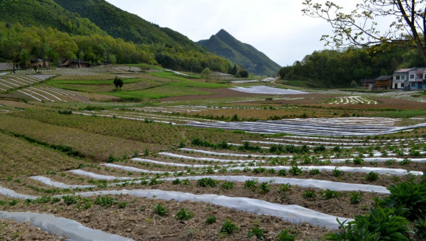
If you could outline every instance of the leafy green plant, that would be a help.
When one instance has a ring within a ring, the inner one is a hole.
[[[391,159],[386,161],[385,160],[384,164],[389,166],[397,162],[396,161],[395,159]]]
[[[128,203],[126,202],[120,202],[118,206],[119,206],[120,210],[121,209],[127,208],[126,207]]]
[[[247,237],[250,238],[253,236],[257,236],[255,237],[259,240],[265,240],[264,231],[264,229],[259,228],[259,226],[255,225],[257,226],[252,227],[249,231]]]
[[[359,192],[351,192],[349,198],[350,196],[350,203],[353,204],[357,204],[361,202],[361,197],[362,199],[363,194]]]
[[[224,181],[220,187],[221,188],[226,190],[230,190],[233,189],[234,185],[234,183],[229,181],[225,181],[225,183]]]
[[[19,200],[15,199],[12,200],[8,202],[10,203],[7,203],[11,206],[14,206],[18,204],[19,202]]]
[[[309,172],[310,175],[316,175],[320,174],[320,170],[318,169],[311,169]]]
[[[287,171],[283,169],[281,170],[279,170],[277,174],[279,175],[277,176],[286,176],[287,175]]]
[[[70,196],[66,195],[68,196],[62,196],[62,200],[63,199],[65,204],[68,205],[74,204],[77,203],[77,200],[75,196]]]
[[[365,162],[364,161],[363,159],[359,157],[355,157],[353,160],[353,163],[356,165],[361,165]]]
[[[258,179],[253,179],[249,180],[246,180],[244,186],[245,189],[249,189],[253,191],[257,188],[258,181],[256,180]]]
[[[172,181],[173,186],[174,185],[178,185],[181,184],[181,180],[180,179],[176,179]]]
[[[269,192],[270,190],[270,184],[269,186],[268,182],[264,182],[260,184],[259,187],[259,193],[261,194],[265,194]]]
[[[407,165],[411,163],[411,160],[407,158],[406,158],[398,164],[403,165]]]
[[[403,216],[410,220],[422,219],[426,218],[426,185],[423,183],[415,183],[412,181],[408,181],[406,182],[402,182],[388,187],[390,194],[389,196],[385,197],[377,203],[382,207],[393,208],[405,208],[406,210]]]
[[[202,178],[197,181],[197,185],[201,187],[216,187],[218,182],[215,180],[211,178]]]
[[[206,221],[207,224],[211,224],[216,223],[217,219],[215,216],[208,216],[206,220]]]
[[[425,240],[426,238],[426,219],[418,219],[420,220],[416,220],[414,224],[415,230],[415,234],[419,239],[420,240]]]
[[[160,216],[167,216],[169,214],[169,210],[164,207],[160,204],[158,204],[154,207],[153,212],[153,213],[158,214]]]
[[[113,205],[117,204],[117,200],[115,198],[104,196],[97,196],[95,200],[95,204],[102,206],[109,207],[113,206]]]
[[[332,175],[335,177],[339,177],[343,175],[343,171],[339,170],[337,167],[332,171]]]
[[[288,172],[293,175],[295,176],[300,175],[304,172],[297,166],[291,166],[291,167]]]
[[[291,190],[291,186],[288,182],[287,184],[281,184],[278,188],[278,192],[280,193],[289,192],[287,191]]]
[[[327,200],[330,199],[334,198],[339,199],[339,197],[343,194],[336,192],[338,191],[333,191],[328,189],[326,190],[321,194],[323,195],[323,199]]]
[[[195,214],[188,211],[190,210],[182,208],[176,215],[176,219],[177,218],[180,220],[185,221],[191,219]]]
[[[374,181],[378,180],[379,177],[377,173],[373,172],[371,172],[367,174],[366,179],[366,180],[371,182]]]
[[[278,236],[276,238],[277,240],[282,241],[295,241],[296,236],[288,232],[288,230],[282,230]]]
[[[308,198],[316,198],[316,194],[314,190],[306,190],[302,193],[302,197],[307,199]]]
[[[227,234],[231,234],[239,230],[239,229],[232,221],[227,219],[222,226],[221,230],[220,228],[220,233]]]
[[[355,215],[355,220],[347,223],[338,221],[341,227],[341,232],[333,233],[325,235],[326,240],[344,241],[375,240],[389,240],[408,241],[409,228],[408,227],[408,220],[395,214],[393,209],[384,208],[386,209],[376,208],[378,209],[371,209],[369,214],[364,216],[360,215]]]

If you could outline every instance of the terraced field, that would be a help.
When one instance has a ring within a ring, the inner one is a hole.
[[[281,136],[242,140],[238,143],[212,143],[199,139],[194,139],[185,147],[149,153],[143,153],[121,158],[110,157],[107,163],[80,165],[78,169],[49,172],[35,176],[23,176],[0,181],[3,198],[2,205],[8,212],[0,213],[3,217],[17,213],[37,210],[50,215],[49,221],[66,227],[69,220],[75,220],[89,228],[103,231],[102,235],[115,234],[127,239],[139,240],[142,236],[157,239],[177,238],[214,239],[226,236],[232,239],[242,239],[252,230],[258,228],[264,231],[265,238],[271,239],[286,232],[302,240],[320,238],[326,233],[339,227],[338,221],[353,220],[357,214],[366,214],[374,205],[374,200],[387,197],[392,193],[386,188],[403,181],[421,181],[426,161],[426,148],[423,137],[397,138],[386,139],[378,138]],[[221,233],[224,223],[234,223],[237,228],[229,234]],[[139,115],[139,112],[123,112],[127,115]],[[99,220],[109,219],[104,225]],[[57,221],[53,216],[65,218]],[[173,118],[164,122],[174,122]]]
[[[332,118],[277,118],[261,121],[242,121],[237,115],[237,111],[245,111],[249,119],[260,113],[268,117],[284,110],[293,114],[301,112],[299,107],[259,102],[260,96],[252,106],[247,100],[242,106],[237,97],[217,100],[163,102],[159,100],[134,103],[82,102],[80,96],[88,95],[82,91],[70,91],[47,83],[20,87],[15,90],[28,97],[26,102],[3,100],[0,111],[0,239],[44,240],[313,240],[338,240],[343,235],[352,235],[357,240],[368,240],[364,235],[379,232],[383,240],[422,240],[426,201],[425,177],[426,163],[426,125],[420,115],[417,119],[380,117],[374,103],[369,99],[371,108],[365,116],[342,117],[337,114]],[[141,68],[124,66],[105,66],[90,70],[52,70],[53,74],[61,73],[62,81],[95,82],[99,85],[115,73],[132,77],[127,72],[140,72]],[[170,77],[170,72],[158,73],[149,84]],[[180,80],[189,88],[200,85],[200,80]],[[335,107],[306,107],[341,114]],[[235,114],[230,118],[216,118],[222,110]],[[16,78],[15,84],[30,70],[4,78]],[[368,222],[381,227],[380,231],[373,230]],[[142,86],[140,79],[128,85]],[[184,78],[189,75],[174,73]],[[308,93],[301,99],[310,99]]]

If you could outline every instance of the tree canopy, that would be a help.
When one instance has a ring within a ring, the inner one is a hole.
[[[426,39],[425,30],[426,24],[425,20],[426,4],[426,0],[357,0],[356,8],[348,12],[344,12],[344,9],[334,2],[328,1],[325,4],[315,3],[311,0],[304,0],[303,4],[306,7],[301,11],[306,15],[323,19],[329,23],[333,29],[334,36],[324,35],[320,38],[328,44],[333,44],[339,47],[345,45],[370,46],[374,45],[379,46],[391,46],[389,45],[381,45],[385,43],[401,45],[402,44],[417,48],[422,58],[424,63],[426,63]],[[382,26],[383,22],[379,19],[384,19],[391,20],[388,26]],[[382,29],[387,29],[384,31],[379,31]]]

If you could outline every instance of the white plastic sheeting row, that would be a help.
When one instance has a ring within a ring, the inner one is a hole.
[[[14,191],[0,186],[0,195],[3,195],[11,198],[26,199],[33,199],[37,198],[36,196],[21,194],[17,193]]]
[[[362,184],[357,184],[337,182],[321,180],[313,179],[282,178],[280,177],[264,177],[242,176],[190,176],[188,177],[179,177],[179,179],[198,180],[204,178],[211,178],[215,180],[227,181],[240,182],[244,182],[248,180],[256,179],[260,182],[271,182],[277,184],[289,184],[293,186],[298,185],[299,187],[310,188],[316,188],[325,190],[327,189],[337,191],[353,191],[374,192],[384,194],[390,194],[389,190],[382,186]],[[166,178],[160,180],[171,181],[177,179],[175,178]]]
[[[129,241],[133,239],[131,239],[119,236],[120,235],[111,234],[98,230],[89,228],[84,226],[80,223],[70,219],[63,218],[48,214],[42,214],[26,212],[6,212],[0,211],[0,218],[4,219],[17,221],[19,223],[29,222],[31,226],[37,227],[51,234],[57,235],[61,237],[66,237],[70,241]]]
[[[244,163],[251,162],[255,160],[234,160],[220,159],[214,158],[198,157],[194,157],[182,155],[166,152],[161,152],[158,154],[165,156],[176,158],[184,159],[189,160],[206,161],[219,162],[230,163],[228,162]]]
[[[240,182],[244,182],[251,179],[257,179],[262,182],[269,182],[271,181],[277,184],[284,184],[288,183],[291,185],[297,185],[302,187],[311,188],[328,189],[338,191],[355,191],[374,192],[386,194],[390,194],[386,187],[374,185],[345,183],[313,179],[286,178],[276,177],[267,177],[245,176],[191,176],[189,177],[178,177],[182,179],[196,180],[207,177],[218,180],[223,180]],[[117,177],[113,177],[114,179],[111,178],[111,176],[104,175],[88,172],[78,174],[80,175],[96,179],[103,180],[135,180],[139,178]],[[171,181],[177,178],[165,178],[158,180]],[[116,185],[120,185],[120,183],[116,183],[109,186]],[[134,181],[135,183],[139,183],[141,181]]]
[[[256,199],[240,197],[231,197],[208,194],[199,195],[195,194],[170,191],[154,190],[114,190],[112,191],[104,191],[80,193],[75,194],[85,197],[96,195],[117,195],[122,194],[153,199],[168,200],[166,201],[172,200],[180,202],[186,201],[195,202],[203,202],[233,209],[245,212],[258,214],[259,215],[268,215],[278,217],[286,221],[293,223],[307,223],[314,225],[330,228],[338,228],[340,224],[336,221],[337,217],[341,221],[348,220],[348,219],[325,214],[296,205],[282,205]]]
[[[321,171],[328,171],[330,172],[337,168],[342,171],[354,173],[367,173],[374,172],[379,174],[392,175],[410,175],[408,174],[417,175],[423,175],[423,172],[419,171],[412,171],[404,169],[393,168],[373,167],[358,167],[336,166],[298,166],[301,170],[308,171],[313,169],[317,169]],[[163,165],[185,167],[199,168],[214,167],[211,165],[196,165],[184,164],[169,162],[155,161],[147,159],[133,158],[132,160],[134,161],[152,163]],[[219,165],[222,167],[227,167],[228,170],[242,170],[246,168],[250,169],[263,168],[278,170],[288,170],[292,168],[291,166],[259,166],[237,167],[228,167],[231,165]],[[147,170],[139,169],[143,172],[150,172]]]
[[[214,123],[200,122],[192,122],[184,125],[205,128],[210,128],[234,130],[238,130],[256,133],[272,134],[283,133],[307,136],[313,135],[314,136],[368,136],[390,134],[402,131],[412,130],[419,127],[426,127],[426,123],[403,127],[389,127],[367,126],[345,125],[322,123],[315,123],[286,120],[281,120],[277,121],[268,121],[246,122],[218,122]]]
[[[107,163],[103,164],[100,164],[100,165],[123,170],[133,172],[145,173],[158,174],[163,174],[166,172],[162,171],[155,171],[142,169],[128,166],[119,165]],[[172,174],[174,173],[172,172],[168,172]]]
[[[420,176],[424,173],[420,171],[409,171],[405,169],[388,168],[374,167],[357,167],[335,166],[297,166],[304,171],[308,171],[313,169],[317,169],[320,171],[325,171],[330,172],[336,169],[346,172],[355,173],[368,173],[373,172],[378,174],[387,175],[396,175],[401,176],[410,174]],[[228,170],[242,170],[246,168],[253,169],[260,168],[273,169],[277,171],[280,170],[289,170],[293,167],[289,166],[258,166],[254,167],[236,167],[228,168]]]
[[[191,160],[205,161],[222,162],[228,162],[245,163],[254,161],[256,160],[241,160],[223,159],[211,158],[195,157],[165,152],[161,152],[160,154],[166,156],[182,159]],[[385,162],[391,160],[398,162],[402,162],[406,158],[384,157],[379,157],[383,155],[377,153],[373,155],[376,157],[366,157],[361,159],[367,162]],[[331,158],[320,158],[319,161],[329,161],[332,163],[344,163],[348,160],[352,161],[355,158],[348,158],[344,159],[340,158],[332,159],[333,157],[332,155]],[[422,163],[426,162],[426,158],[410,158],[409,160],[413,162],[418,162]],[[231,153],[209,152],[213,155],[226,156],[235,156]],[[210,154],[203,151],[193,150],[195,152]],[[260,156],[258,157],[269,157],[267,156]],[[395,155],[387,154],[390,156],[394,156]],[[281,157],[286,157],[285,155]],[[422,154],[423,152],[419,152]],[[243,157],[245,156],[240,156]]]
[[[50,178],[42,176],[32,176],[31,179],[38,181],[46,185],[58,188],[67,189],[74,189],[93,188],[97,186],[93,185],[70,185],[59,182],[53,181]]]

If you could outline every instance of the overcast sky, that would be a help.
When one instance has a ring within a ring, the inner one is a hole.
[[[322,35],[331,33],[331,27],[323,20],[303,16],[301,10],[303,9],[302,0],[173,0],[106,0],[110,3],[124,10],[135,14],[148,21],[177,31],[194,41],[206,39],[217,33],[220,29],[224,29],[239,40],[253,46],[282,66],[292,65],[297,60],[302,60],[304,56],[311,53],[315,50],[324,50],[324,42],[319,41]],[[355,1],[336,0],[335,2],[342,6],[353,6]]]

